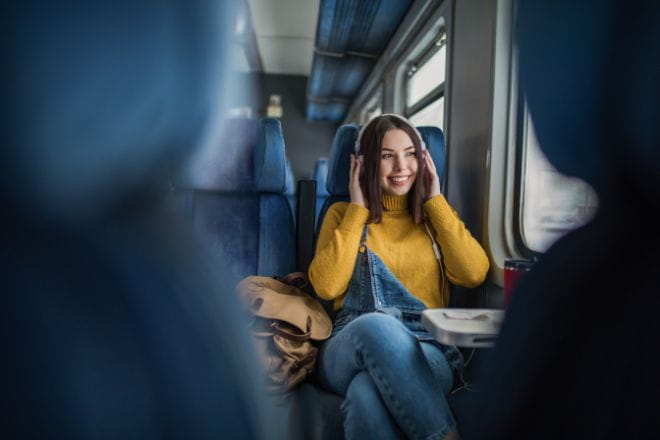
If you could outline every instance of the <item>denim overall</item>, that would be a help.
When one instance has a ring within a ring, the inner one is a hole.
[[[365,225],[361,237],[359,250],[355,267],[342,308],[336,316],[331,337],[340,332],[342,328],[357,317],[366,313],[374,312],[385,313],[395,318],[403,323],[407,329],[413,333],[419,341],[431,343],[439,347],[454,372],[460,374],[464,366],[464,360],[459,350],[454,346],[443,345],[436,341],[429,332],[424,329],[421,322],[421,312],[427,308],[422,302],[409,292],[391,272],[379,257],[366,246],[367,226]]]

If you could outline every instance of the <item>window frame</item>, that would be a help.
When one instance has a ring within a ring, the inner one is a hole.
[[[365,118],[366,114],[377,108],[381,108],[381,114],[383,113],[384,95],[384,86],[382,82],[376,85],[368,99],[366,99],[364,105],[360,108],[359,113],[358,123],[361,125],[367,123],[369,118]]]
[[[542,251],[536,250],[530,247],[527,242],[524,229],[524,203],[526,169],[528,152],[526,146],[529,134],[530,125],[528,121],[531,121],[527,104],[519,83],[518,86],[515,137],[515,160],[513,206],[513,235],[514,245],[518,253],[525,258],[529,259],[536,260],[548,250]],[[572,224],[568,229],[557,229],[560,235],[551,241],[553,244],[567,234],[592,220],[590,219],[585,223]],[[562,173],[555,169],[553,164],[550,163],[554,171],[562,175]],[[588,184],[581,179],[577,179],[584,183]],[[540,152],[545,156],[543,150]],[[545,229],[549,231],[552,229]]]
[[[525,96],[518,82],[517,87],[518,91],[517,96],[515,139],[515,151],[513,209],[513,226],[514,244],[518,253],[525,258],[535,260],[542,256],[543,252],[536,251],[527,246],[523,231],[523,202],[525,186],[524,178],[525,178],[523,167],[526,159],[525,141],[528,133],[526,119],[528,112]]]
[[[437,35],[429,45],[424,49],[419,57],[409,62],[404,74],[402,87],[404,108],[403,112],[406,118],[409,118],[442,97],[445,97],[445,110],[447,101],[446,93],[448,80],[448,64],[449,52],[446,20],[444,25],[438,30]],[[443,82],[435,87],[411,106],[408,105],[408,98],[409,82],[415,72],[444,47],[445,49],[445,78]]]

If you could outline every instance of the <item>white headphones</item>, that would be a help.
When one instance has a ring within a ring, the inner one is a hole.
[[[410,127],[416,134],[420,142],[422,152],[426,149],[426,145],[420,133],[414,125],[409,121],[403,117],[399,115],[391,113],[386,113],[374,117],[368,122],[363,126],[358,135],[358,137],[354,145],[355,156],[359,156],[361,153],[361,138],[366,128],[371,124],[377,119],[382,116],[389,116],[394,117]]]

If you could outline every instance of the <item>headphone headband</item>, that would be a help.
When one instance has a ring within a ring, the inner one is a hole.
[[[399,115],[391,113],[386,113],[374,117],[363,126],[360,131],[357,139],[354,145],[355,156],[359,156],[361,153],[361,138],[366,128],[380,117],[384,116],[388,116],[396,118],[411,128],[417,136],[420,143],[421,149],[423,152],[426,148],[426,145],[420,133],[414,125],[409,121],[405,118]]]

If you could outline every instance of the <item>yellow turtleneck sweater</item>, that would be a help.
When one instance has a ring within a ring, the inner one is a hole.
[[[448,304],[449,282],[466,287],[474,287],[484,282],[489,266],[488,258],[479,243],[475,240],[443,196],[439,195],[426,201],[423,206],[435,234],[436,241],[441,249],[445,274],[444,301],[440,300],[440,266],[433,252],[431,240],[423,224],[416,225],[407,209],[407,196],[396,196],[382,195],[382,201],[384,209],[381,222],[368,225],[366,245],[377,255],[404,286],[428,307],[435,308]],[[309,269],[309,277],[318,295],[327,300],[335,299],[334,310],[341,308],[356,261],[361,234],[369,214],[368,209],[352,203],[339,202],[332,205],[325,216],[317,243],[316,253]]]

